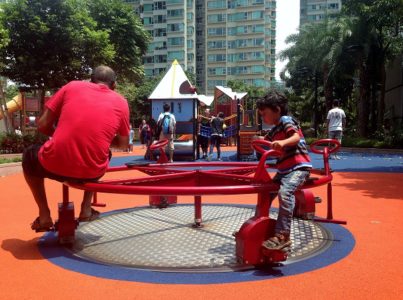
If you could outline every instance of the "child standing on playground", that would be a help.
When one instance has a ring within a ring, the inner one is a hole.
[[[295,202],[295,193],[298,187],[303,184],[309,176],[312,167],[306,144],[300,127],[297,121],[288,114],[287,97],[283,94],[275,91],[271,91],[265,96],[257,101],[257,108],[265,123],[274,126],[264,138],[272,142],[272,148],[282,153],[277,162],[277,167],[278,171],[273,180],[281,185],[278,194],[280,207],[275,229],[275,234],[266,241],[264,241],[262,246],[270,250],[280,250],[291,246],[290,234],[291,230],[291,224]]]

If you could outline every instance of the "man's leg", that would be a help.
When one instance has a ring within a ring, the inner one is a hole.
[[[87,218],[91,216],[92,215],[91,204],[94,193],[89,191],[84,191],[83,200],[81,204],[81,209],[80,213],[79,218]]]
[[[36,229],[44,227],[49,227],[52,225],[52,221],[49,207],[47,202],[47,198],[44,183],[44,178],[47,177],[46,172],[43,168],[39,162],[38,157],[38,153],[40,149],[40,145],[31,145],[24,150],[22,162],[23,171],[24,177],[31,191],[39,210],[39,219],[36,219],[32,225],[32,229],[36,230]]]
[[[221,147],[220,149],[221,143],[221,138],[222,137],[218,136],[216,141],[217,155],[217,159],[220,160],[221,160]]]
[[[39,219],[40,225],[46,225],[52,222],[50,211],[47,200],[44,183],[44,178],[36,177],[32,176],[25,172],[24,171],[24,176],[26,181],[29,186],[39,210]]]

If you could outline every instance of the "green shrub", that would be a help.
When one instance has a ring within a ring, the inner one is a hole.
[[[47,137],[39,133],[34,135],[28,134],[24,135],[20,135],[13,133],[11,134],[4,134],[0,136],[0,154],[22,153],[25,148],[33,144],[43,144],[47,139]]]

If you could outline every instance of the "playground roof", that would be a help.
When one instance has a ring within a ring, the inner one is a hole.
[[[232,89],[228,87],[218,86],[215,87],[214,95],[214,99],[215,99],[223,95],[224,94],[234,100],[237,99],[241,99],[247,95],[247,92],[237,93],[239,92],[232,91]]]
[[[178,61],[175,59],[170,68],[166,74],[162,79],[149,97],[149,100],[166,99],[197,99],[204,104],[208,106],[213,102],[214,98],[213,96],[198,95],[194,89]]]

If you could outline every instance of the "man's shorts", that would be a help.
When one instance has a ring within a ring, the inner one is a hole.
[[[51,172],[47,170],[43,167],[39,161],[38,156],[39,151],[42,145],[36,144],[28,147],[24,150],[22,164],[23,169],[24,173],[34,177],[43,178],[47,178],[61,182],[65,182],[65,181],[82,183],[87,182],[95,182],[99,180],[102,176],[95,178],[76,178],[58,175]],[[111,157],[111,151],[109,154],[109,160]]]
[[[342,131],[340,130],[336,130],[338,131],[329,131],[329,137],[330,139],[334,139],[341,140],[342,138]]]
[[[174,145],[173,134],[165,134],[161,133],[160,136],[159,140],[167,139],[169,141],[168,146],[169,151],[174,151]]]

